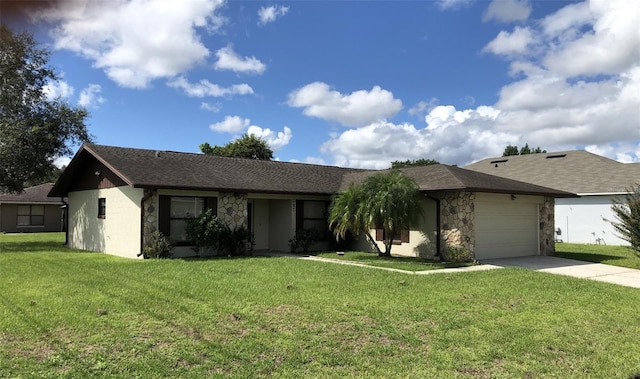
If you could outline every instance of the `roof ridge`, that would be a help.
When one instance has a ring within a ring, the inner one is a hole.
[[[442,164],[441,165],[445,168],[446,168],[449,173],[455,177],[455,178],[459,183],[462,187],[465,187],[466,185],[465,181],[461,178],[459,174],[463,172],[466,174],[473,171],[461,168],[457,166]]]
[[[167,153],[189,156],[210,157],[223,160],[237,160],[245,162],[248,161],[253,161],[266,162],[278,164],[285,164],[335,168],[353,171],[370,171],[367,169],[363,169],[339,166],[335,165],[322,164],[299,162],[283,161],[271,159],[269,160],[264,160],[240,157],[231,157],[192,152],[186,152],[170,150],[154,149],[145,148],[125,147],[108,145],[94,144],[89,143],[84,145],[91,147],[125,150]]]

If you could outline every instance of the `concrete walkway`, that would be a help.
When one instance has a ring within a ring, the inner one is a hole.
[[[629,287],[640,288],[640,270],[609,265],[575,260],[550,256],[527,256],[529,257],[507,258],[486,260],[481,262],[485,265],[492,266],[499,268],[506,267],[521,267],[537,271],[605,282],[621,285]]]
[[[419,275],[457,273],[498,269],[508,267],[520,267],[542,272],[575,277],[616,284],[629,287],[640,288],[640,270],[596,263],[575,260],[551,256],[533,256],[484,260],[478,265],[466,267],[419,271],[410,271],[369,265],[351,261],[311,256],[305,256],[283,253],[266,253],[265,255],[294,257],[300,259],[347,265],[397,272],[406,274]]]

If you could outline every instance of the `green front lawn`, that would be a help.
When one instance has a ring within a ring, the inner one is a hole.
[[[640,293],[637,289],[514,268],[477,272],[423,276],[288,258],[268,258],[262,257],[202,260],[129,260],[102,254],[70,252],[60,246],[60,236],[40,236],[48,240],[21,242],[34,236],[0,236],[0,378],[167,377],[194,378],[213,377],[335,377],[498,378],[626,378],[640,372],[640,313]]]
[[[566,258],[606,264],[637,269],[640,269],[640,258],[630,247],[622,246],[594,245],[566,243],[556,243],[556,256]]]

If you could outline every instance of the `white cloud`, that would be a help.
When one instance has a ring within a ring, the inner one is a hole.
[[[74,92],[74,88],[66,82],[62,80],[56,81],[51,81],[46,84],[42,89],[46,99],[53,100],[58,98],[67,99],[72,96]]]
[[[531,6],[527,0],[492,0],[489,5],[483,17],[483,21],[487,21],[494,20],[505,23],[517,21],[523,21],[527,20],[531,12]]]
[[[634,143],[630,141],[628,142],[624,142],[620,144],[612,145],[591,145],[585,146],[585,150],[598,155],[609,157],[623,163],[629,163],[640,162],[640,142]]]
[[[527,27],[515,27],[513,32],[501,31],[495,39],[490,42],[484,47],[483,51],[495,54],[508,56],[519,55],[527,53],[530,45],[534,42],[531,30]]]
[[[233,85],[229,87],[222,87],[216,84],[212,83],[205,79],[200,80],[198,83],[191,83],[183,76],[179,76],[167,82],[167,85],[173,88],[179,89],[185,92],[188,96],[201,98],[204,97],[222,97],[236,95],[246,95],[253,94],[253,90],[249,85],[245,83]]]
[[[322,152],[332,157],[337,165],[365,168],[387,168],[391,161],[424,158],[437,160],[443,163],[463,165],[486,157],[499,156],[507,145],[530,145],[552,151],[560,151],[585,147],[589,151],[625,162],[640,161],[640,66],[615,78],[598,81],[569,81],[542,70],[535,75],[503,87],[499,100],[495,105],[459,110],[449,104],[434,107],[425,118],[425,127],[418,127],[412,124],[395,124],[387,122],[379,122],[334,135],[322,145]]]
[[[427,101],[421,101],[419,102],[408,110],[408,113],[413,116],[423,116],[430,111],[439,103],[438,99],[434,97]]]
[[[239,57],[234,51],[231,45],[225,47],[220,49],[216,52],[216,56],[218,59],[214,65],[215,70],[230,70],[236,72],[243,73],[262,74],[266,69],[266,65],[256,58],[254,57]]]
[[[574,39],[561,41],[559,48],[553,49],[543,58],[544,65],[556,73],[570,77],[585,75],[617,74],[638,66],[640,62],[640,29],[637,24],[640,19],[640,1],[624,1],[594,0],[589,3],[589,11],[595,22],[591,22],[592,30],[578,35]],[[565,16],[579,25],[586,21],[583,9],[573,8],[576,17]],[[553,16],[546,21],[552,24]],[[547,33],[554,29],[547,28]]]
[[[496,116],[495,111],[475,110],[456,111],[452,106],[437,106],[427,117],[430,123],[424,128],[418,128],[412,124],[395,124],[388,122],[379,122],[355,129],[351,129],[333,137],[322,145],[321,151],[331,155],[337,165],[362,168],[384,169],[390,167],[391,161],[423,158],[432,159],[449,164],[462,164],[486,157],[488,152],[495,154],[501,153],[505,146],[516,141],[517,137],[508,133],[492,133],[489,128]]]
[[[277,151],[289,143],[293,135],[291,129],[285,125],[283,131],[279,132],[266,128],[255,125],[251,125],[251,120],[247,118],[243,118],[239,116],[226,116],[224,120],[210,125],[210,129],[213,131],[225,133],[240,133],[246,131],[246,133],[264,139],[272,150]]]
[[[593,23],[595,20],[590,11],[588,2],[582,2],[568,5],[554,13],[547,16],[541,20],[542,31],[547,35],[554,37],[561,37],[565,35],[573,40],[579,31],[579,28],[585,25]]]
[[[209,51],[202,43],[197,34],[198,29],[217,30],[225,20],[215,14],[222,4],[223,0],[192,0],[185,2],[170,0],[149,1],[145,0],[133,0],[87,1],[77,1],[59,2],[56,7],[41,13],[36,17],[58,24],[51,32],[55,48],[73,51],[93,61],[94,66],[104,70],[107,75],[120,86],[131,88],[144,88],[154,79],[172,77],[184,72],[207,58]]]
[[[286,15],[289,10],[289,7],[280,5],[274,5],[266,7],[262,7],[258,10],[258,14],[259,18],[258,25],[265,25],[269,23],[274,22],[278,17]]]
[[[247,134],[256,136],[264,139],[272,150],[276,151],[288,144],[291,139],[293,135],[291,129],[285,125],[282,132],[275,132],[268,128],[260,128],[262,127],[251,125],[247,130]]]
[[[102,90],[101,86],[97,84],[89,84],[89,86],[83,89],[80,93],[78,104],[84,107],[90,107],[97,106],[104,103],[106,99],[100,95]]]
[[[330,89],[329,85],[321,82],[314,82],[289,93],[288,106],[302,108],[305,115],[339,123],[346,126],[360,126],[369,124],[373,122],[393,117],[398,112],[402,109],[402,101],[394,98],[391,92],[374,85],[371,91],[361,90],[346,95]]]
[[[237,133],[242,131],[250,125],[250,119],[244,119],[238,116],[226,116],[224,120],[220,122],[216,123],[210,125],[210,129],[214,131],[220,132],[231,133]]]
[[[440,9],[445,10],[455,10],[466,7],[473,3],[475,1],[473,0],[436,0],[436,4]]]
[[[53,163],[56,167],[60,168],[67,167],[69,164],[71,160],[71,157],[59,157],[55,159]]]
[[[221,107],[219,103],[213,104],[205,102],[202,102],[200,107],[201,109],[216,113],[220,111]]]

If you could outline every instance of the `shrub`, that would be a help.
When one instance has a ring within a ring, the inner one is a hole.
[[[154,231],[150,236],[147,242],[142,251],[138,256],[142,255],[144,259],[152,259],[150,258],[165,259],[172,258],[171,250],[173,246],[169,239],[162,234],[162,233],[158,231]]]
[[[220,246],[220,237],[222,230],[227,226],[220,222],[212,209],[208,209],[197,218],[191,218],[186,221],[185,232],[188,240],[192,243],[199,249],[213,248],[217,250]]]
[[[454,263],[466,263],[473,262],[473,256],[471,251],[461,246],[449,245],[441,256],[441,259],[444,261]]]
[[[288,241],[290,247],[291,253],[296,253],[299,248],[301,248],[303,253],[307,254],[309,249],[317,240],[316,234],[313,230],[305,229],[300,229],[295,232],[294,237]]]
[[[252,252],[254,243],[253,239],[253,235],[248,231],[246,227],[242,226],[232,229],[225,225],[223,225],[220,232],[220,240],[219,247],[226,253],[232,256],[242,255],[246,254],[248,250]]]
[[[329,246],[330,250],[341,251],[347,251],[353,249],[356,239],[351,231],[347,231],[343,237],[336,235],[334,239],[329,236]]]

